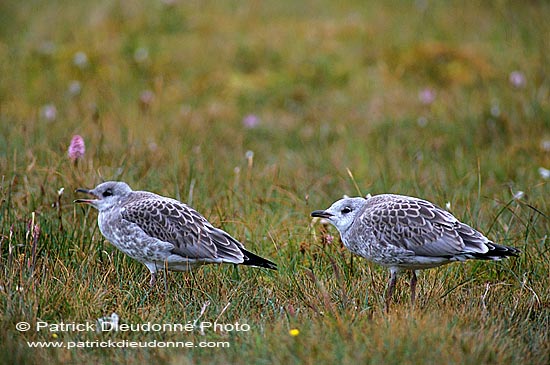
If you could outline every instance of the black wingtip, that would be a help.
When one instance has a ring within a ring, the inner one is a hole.
[[[277,270],[277,265],[273,262],[259,256],[253,253],[246,250],[242,249],[242,251],[245,256],[244,262],[242,263],[243,265],[252,266],[270,269],[273,270]]]
[[[496,243],[492,243],[493,249],[492,251],[489,251],[489,253],[495,252],[498,255],[502,257],[518,257],[521,252],[520,250],[514,247],[495,244]]]
[[[501,245],[490,242],[489,247],[489,251],[485,253],[477,253],[473,255],[476,259],[489,260],[498,260],[509,257],[518,257],[521,252],[522,251],[514,247]]]

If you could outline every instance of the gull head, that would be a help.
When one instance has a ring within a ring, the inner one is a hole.
[[[362,209],[366,203],[366,199],[361,197],[355,197],[353,198],[344,198],[335,202],[326,210],[317,210],[312,212],[310,216],[315,217],[324,218],[337,228],[341,235],[346,232],[353,223],[357,215],[361,213]]]
[[[91,205],[100,211],[104,211],[109,209],[118,204],[120,200],[132,192],[132,190],[125,182],[109,181],[100,184],[93,189],[89,190],[89,189],[80,188],[76,189],[76,192],[83,193],[90,195],[94,199],[78,199],[73,202],[75,203],[83,203]]]

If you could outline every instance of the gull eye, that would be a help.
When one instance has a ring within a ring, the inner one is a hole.
[[[102,195],[104,197],[108,197],[113,195],[112,190],[110,189],[108,189],[104,191]]]
[[[351,212],[352,210],[351,208],[346,206],[347,207],[344,207],[341,211],[342,214],[347,214]]]

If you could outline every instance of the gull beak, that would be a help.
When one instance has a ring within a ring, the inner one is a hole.
[[[333,216],[332,214],[327,212],[323,210],[315,210],[317,211],[313,211],[311,214],[312,217],[317,217],[322,218],[329,219]]]
[[[79,188],[74,191],[77,193],[84,193],[90,195],[91,195],[95,198],[97,198],[92,192],[92,191],[87,189],[81,188]],[[77,199],[72,202],[74,203],[80,203],[93,204],[93,202],[97,199]]]

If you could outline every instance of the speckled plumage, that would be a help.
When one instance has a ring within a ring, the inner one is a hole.
[[[312,216],[326,219],[338,229],[344,244],[351,252],[376,263],[390,268],[391,276],[386,299],[390,300],[395,284],[397,273],[402,270],[412,270],[411,285],[411,300],[414,304],[415,295],[416,277],[415,270],[430,268],[456,261],[464,261],[470,259],[497,260],[510,256],[517,256],[519,249],[495,244],[478,231],[461,222],[450,213],[425,200],[407,196],[388,194],[381,194],[366,198],[358,197],[341,199],[324,211],[313,211]]]
[[[133,191],[126,183],[110,181],[101,184],[91,190],[77,188],[77,191],[92,195],[97,199],[78,199],[76,203],[87,203],[99,210],[98,222],[101,233],[116,247],[124,253],[147,266],[151,273],[151,286],[155,281],[157,271],[165,267],[174,271],[187,271],[198,265],[213,263],[226,263],[241,264],[276,269],[275,264],[246,250],[242,244],[224,231],[213,226],[196,210],[176,200],[145,191]]]

